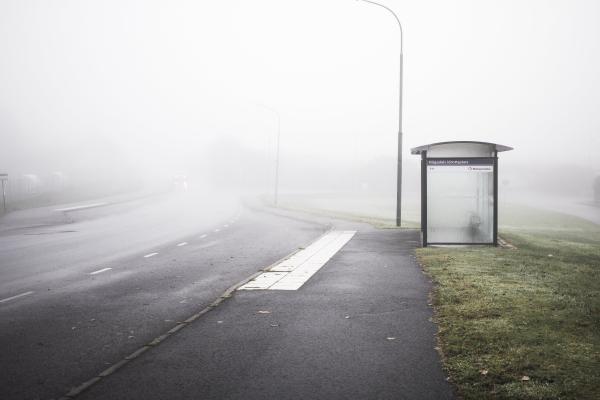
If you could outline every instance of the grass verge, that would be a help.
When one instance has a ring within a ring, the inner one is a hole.
[[[280,205],[280,208],[292,211],[297,211],[319,216],[323,216],[347,220],[356,222],[369,224],[380,229],[396,229],[397,227],[394,219],[376,217],[368,215],[328,210],[317,209],[293,205],[283,204],[285,205]],[[410,229],[417,229],[419,226],[415,221],[403,221],[403,228]]]
[[[294,211],[299,211],[321,216],[326,216],[363,223],[367,223],[381,229],[396,228],[395,203],[395,197],[389,196],[370,196],[351,194],[346,195],[332,194],[321,194],[319,195],[291,195],[281,196],[279,207]],[[403,217],[402,222],[403,228],[415,229],[419,227],[419,210],[417,205],[412,202],[405,203],[403,209]]]
[[[600,399],[600,226],[559,214],[529,212],[522,224],[533,228],[504,230],[500,235],[516,246],[516,250],[487,247],[433,248],[418,249],[417,254],[422,265],[435,283],[433,302],[439,327],[439,340],[445,366],[460,395],[466,399]],[[536,228],[537,219],[547,226],[560,226],[560,230]]]

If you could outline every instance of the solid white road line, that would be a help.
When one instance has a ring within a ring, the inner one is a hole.
[[[35,293],[33,291],[29,291],[24,293],[23,293],[7,298],[0,300],[0,303],[8,302],[9,301],[22,297]]]
[[[352,239],[356,231],[331,231],[320,238],[309,246],[293,254],[286,259],[273,266],[267,271],[240,287],[238,290],[297,290],[317,272],[322,267],[344,246]]]
[[[94,275],[102,273],[113,269],[111,268],[104,268],[99,270],[89,273],[91,274],[89,275]]]
[[[205,238],[209,235],[206,234],[204,234],[200,236],[201,239]]]
[[[215,233],[220,232],[220,228],[219,230],[218,228],[214,230]]]
[[[97,207],[106,205],[109,204],[104,202],[102,203],[95,203],[77,206],[65,208],[55,209],[55,211],[60,212],[65,212],[74,211]]]
[[[146,255],[144,255],[144,258],[147,258],[152,257],[160,253],[154,252],[154,253],[150,253]]]
[[[188,244],[187,242],[183,242],[176,245],[179,247],[184,246]]]

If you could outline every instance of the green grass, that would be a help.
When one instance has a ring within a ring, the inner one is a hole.
[[[501,236],[516,246],[516,250],[487,247],[431,248],[418,249],[417,254],[424,268],[436,284],[433,299],[438,326],[440,347],[449,376],[464,399],[600,399],[600,226],[564,215],[517,208],[510,218],[514,218],[513,228],[502,231]],[[530,381],[522,381],[523,376],[528,376]]]
[[[335,194],[314,194],[312,195],[286,195],[280,197],[280,207],[320,215],[367,223],[379,228],[396,228],[395,214],[396,212],[395,195],[381,195],[349,194],[345,195]],[[418,200],[404,201],[402,224],[404,228],[418,228],[420,216]]]
[[[396,223],[394,218],[377,217],[372,215],[351,212],[337,211],[328,209],[316,208],[295,204],[293,205],[288,203],[279,206],[279,207],[293,211],[298,211],[320,216],[324,216],[342,219],[362,223],[366,223],[381,229],[396,229]],[[418,223],[411,221],[407,221],[403,220],[403,228],[414,229],[419,227]]]

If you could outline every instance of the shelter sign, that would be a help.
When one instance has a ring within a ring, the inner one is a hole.
[[[427,169],[428,173],[493,173],[494,169],[494,158],[478,158],[462,159],[454,158],[452,159],[427,159]]]

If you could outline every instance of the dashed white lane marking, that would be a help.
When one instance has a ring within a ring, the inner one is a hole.
[[[209,235],[206,234],[204,234],[200,236],[201,239],[205,238]]]
[[[344,246],[352,239],[357,231],[331,231],[324,235],[316,241],[306,248],[295,253],[286,259],[273,266],[267,271],[240,287],[238,290],[297,290],[306,282],[322,267]]]
[[[187,242],[182,242],[176,245],[179,247],[180,247],[184,246],[188,244]]]
[[[219,230],[218,228],[214,230],[215,233],[220,232],[220,228]]]
[[[29,295],[33,294],[35,292],[31,291],[30,291],[23,293],[7,298],[0,300],[0,304],[1,303],[9,302],[9,301]]]
[[[227,224],[223,225],[223,228],[228,228],[229,226],[230,225]]]
[[[147,258],[152,257],[160,253],[154,252],[154,253],[150,253],[146,255],[144,255],[144,258]]]
[[[113,269],[111,268],[104,268],[99,270],[89,273],[91,274],[89,275],[94,275],[102,273]]]

